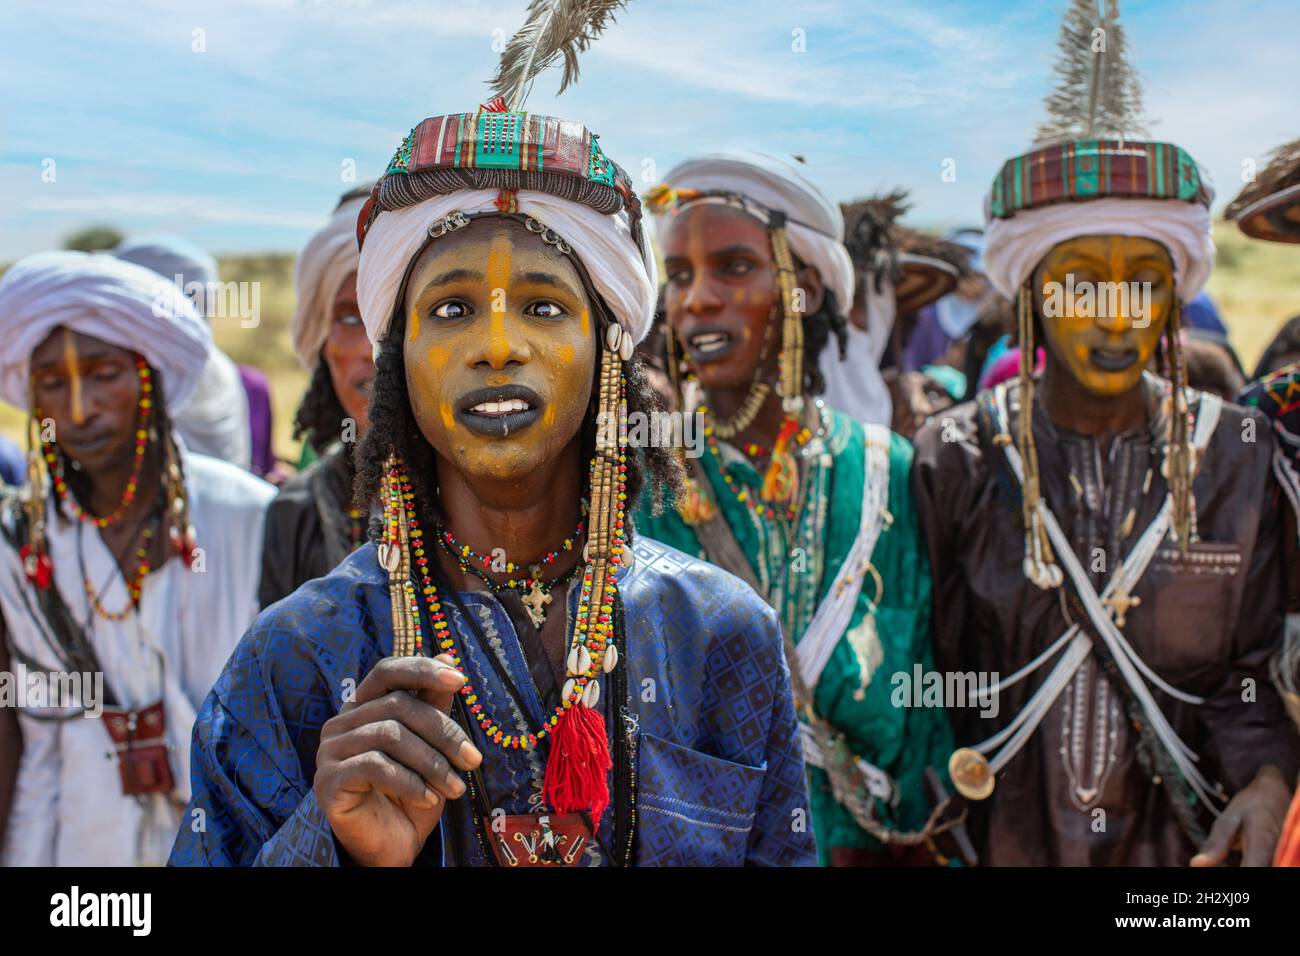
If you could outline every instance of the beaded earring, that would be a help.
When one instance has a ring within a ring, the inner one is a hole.
[[[797,277],[785,227],[786,218],[784,212],[774,211],[769,214],[769,233],[777,282],[780,292],[783,318],[779,389],[785,416],[774,444],[768,469],[762,482],[761,495],[766,502],[784,504],[796,499],[798,487],[798,466],[791,447],[791,441],[799,430],[804,408],[803,385],[803,318],[796,299]]]
[[[1057,562],[1040,514],[1041,487],[1036,445],[1033,434],[1034,372],[1036,362],[1031,285],[1027,282],[1019,291],[1018,309],[1020,412],[1017,423],[1016,447],[1024,464],[1024,478],[1022,496],[1022,509],[1025,532],[1025,554],[1022,569],[1027,579],[1043,590],[1059,587],[1063,582],[1063,573]]]

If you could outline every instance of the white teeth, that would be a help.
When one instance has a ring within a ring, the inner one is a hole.
[[[691,338],[691,345],[697,352],[708,353],[723,349],[730,341],[730,336],[724,333],[702,333]]]
[[[471,411],[477,414],[486,415],[502,415],[530,410],[531,406],[525,401],[520,399],[512,399],[499,402],[484,402],[472,407]]]

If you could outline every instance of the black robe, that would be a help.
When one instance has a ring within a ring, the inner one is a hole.
[[[1133,592],[1142,602],[1129,611],[1123,632],[1141,658],[1172,687],[1206,698],[1201,706],[1183,703],[1152,687],[1152,693],[1182,740],[1201,756],[1199,769],[1231,795],[1246,786],[1266,764],[1293,780],[1300,762],[1300,740],[1268,675],[1268,659],[1282,639],[1285,593],[1279,538],[1279,489],[1270,467],[1273,444],[1267,425],[1257,412],[1225,404],[1194,485],[1199,540],[1184,558],[1166,539]],[[1185,865],[1197,849],[1174,815],[1171,799],[1185,799],[1176,786],[1154,783],[1156,774],[1137,752],[1139,736],[1121,688],[1107,677],[1093,651],[1024,747],[1001,771],[991,798],[971,805],[971,828],[983,862],[993,865]],[[931,421],[917,436],[913,486],[932,567],[935,657],[939,671],[995,672],[1005,679],[1045,650],[1074,621],[1091,628],[1080,606],[1034,586],[1023,575],[1024,544],[1020,489],[994,436],[986,396]],[[1166,425],[1151,380],[1147,380],[1148,424],[1103,446],[1096,439],[1055,428],[1038,401],[1034,421],[1043,493],[1099,594],[1117,558],[1124,557],[1153,518],[1168,492],[1159,470]],[[981,718],[977,706],[951,710],[959,746],[980,742],[1008,724],[1047,675],[1050,664],[1001,693],[996,717]],[[1019,386],[1010,385],[1010,433],[1015,435]],[[1253,441],[1244,440],[1247,418],[1255,418]]]
[[[260,607],[265,608],[287,596],[307,581],[325,576],[352,551],[353,531],[349,514],[352,491],[353,472],[343,445],[335,444],[320,458],[284,484],[267,509],[259,599]]]

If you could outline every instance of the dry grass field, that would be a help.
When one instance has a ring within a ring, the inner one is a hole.
[[[214,332],[217,342],[236,362],[260,367],[271,381],[274,401],[276,452],[283,458],[296,462],[300,448],[291,438],[293,416],[308,376],[297,363],[290,346],[288,328],[294,305],[293,256],[281,254],[223,257],[220,261],[223,282],[260,282],[260,322],[256,328],[243,328],[237,319],[215,319]],[[1300,247],[1247,240],[1231,223],[1219,223],[1214,231],[1219,257],[1208,287],[1229,327],[1233,343],[1248,371],[1285,320],[1300,313]],[[0,403],[0,432],[21,443],[23,426],[22,414]]]

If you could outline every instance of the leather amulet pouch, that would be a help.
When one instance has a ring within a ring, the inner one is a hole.
[[[509,815],[483,818],[483,832],[488,836],[488,842],[500,865],[514,867],[577,866],[582,858],[583,849],[591,838],[591,831],[582,815],[575,813],[537,815]]]
[[[114,744],[123,794],[127,796],[170,792],[175,788],[166,745],[163,701],[159,701],[141,711],[112,707],[104,707],[102,716]]]

